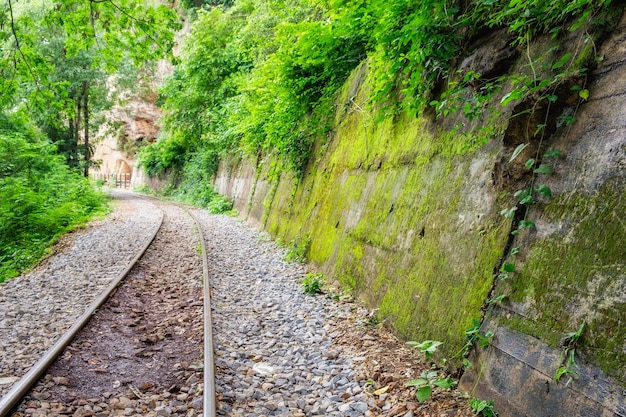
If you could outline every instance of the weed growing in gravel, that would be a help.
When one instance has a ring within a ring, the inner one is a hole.
[[[297,238],[292,241],[287,250],[287,253],[285,257],[285,261],[290,262],[296,262],[305,263],[307,259],[307,254],[311,244],[311,236],[308,235],[303,238]]]
[[[215,194],[212,198],[210,202],[208,203],[206,207],[209,212],[213,214],[227,214],[233,210],[233,202],[219,194]]]
[[[416,393],[416,397],[419,402],[423,402],[430,398],[434,387],[438,387],[444,389],[449,389],[454,387],[457,382],[450,377],[444,377],[440,375],[439,370],[435,369],[435,365],[433,363],[431,370],[428,370],[421,373],[419,378],[407,382],[406,386],[412,386],[417,388]],[[414,347],[424,354],[424,358],[426,362],[431,361],[438,347],[444,343],[439,341],[427,340],[422,342],[409,341],[408,344]]]
[[[144,194],[155,195],[155,193],[148,185],[144,184],[140,184],[133,187],[133,192],[140,193]]]
[[[320,273],[312,273],[308,272],[303,280],[304,291],[308,294],[313,295],[318,294],[322,292],[322,288],[325,282],[324,275]]]
[[[441,377],[438,370],[429,370],[421,373],[420,378],[414,379],[406,383],[407,386],[413,386],[417,388],[416,397],[419,402],[423,402],[430,398],[432,394],[432,391],[435,386],[444,389],[448,389],[453,388],[457,382],[450,377]]]

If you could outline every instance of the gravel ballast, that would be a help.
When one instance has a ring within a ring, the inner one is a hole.
[[[0,287],[0,329],[3,347],[0,380],[17,377],[29,365],[12,366],[20,361],[23,340],[33,341],[31,361],[53,341],[40,337],[67,328],[82,311],[75,299],[85,300],[85,307],[97,293],[95,281],[107,281],[115,266],[120,271],[134,255],[130,244],[141,246],[159,217],[158,205],[164,210],[164,228],[128,280],[124,283],[21,404],[17,416],[139,416],[202,415],[201,303],[197,237],[187,213],[169,203],[150,203],[121,192],[119,206],[111,216],[78,233],[70,250],[52,257],[33,272]],[[284,262],[285,252],[263,234],[234,218],[192,209],[202,227],[207,245],[212,296],[217,408],[219,416],[405,416],[473,416],[463,395],[448,391],[436,391],[432,402],[416,403],[413,389],[404,385],[426,368],[411,349],[375,323],[375,315],[344,296],[325,294],[314,296],[306,294],[301,280],[309,270],[303,265]],[[21,298],[28,304],[37,301],[51,317],[54,310],[65,322],[51,326],[44,317],[17,333],[5,330],[16,323],[7,321],[13,311],[19,318],[32,312],[17,302]],[[69,282],[57,289],[66,304],[59,304],[48,291],[59,278],[58,269]],[[145,374],[133,365],[160,371]],[[122,248],[128,248],[128,256],[116,255]],[[92,272],[84,281],[81,276],[86,268]],[[172,345],[175,334],[182,338]],[[86,260],[98,252],[97,260]]]
[[[363,416],[374,404],[373,399],[363,392],[363,388],[355,377],[354,360],[340,357],[332,347],[333,329],[325,321],[332,317],[349,317],[349,307],[336,304],[323,297],[315,297],[305,294],[299,280],[306,273],[303,266],[284,263],[284,253],[261,235],[230,218],[219,216],[208,216],[201,212],[197,212],[204,229],[209,259],[209,271],[213,289],[215,346],[219,407],[224,414],[255,416],[271,415],[282,416],[324,415],[331,416]]]
[[[160,210],[151,203],[141,200],[129,193],[113,192],[118,205],[113,213],[104,220],[92,223],[85,231],[76,231],[68,237],[74,238],[63,251],[49,258],[29,273],[0,284],[0,397],[7,393],[14,382],[28,371],[40,357],[74,322],[97,296],[127,265],[152,235],[160,218]]]

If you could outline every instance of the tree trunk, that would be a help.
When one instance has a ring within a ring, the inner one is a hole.
[[[73,137],[75,141],[76,147],[75,149],[76,153],[76,164],[77,168],[80,168],[80,160],[79,147],[78,149],[80,138],[80,128],[82,112],[81,105],[81,98],[79,94],[75,99],[76,105],[76,110],[74,123],[73,128]]]
[[[88,94],[89,86],[87,81],[83,81],[82,89],[83,107],[84,138],[85,152],[85,157],[84,176],[88,178],[89,174],[90,158],[91,158],[89,144],[89,115],[88,98]]]

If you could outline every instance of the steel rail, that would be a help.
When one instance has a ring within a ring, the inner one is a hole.
[[[211,293],[208,268],[208,259],[205,241],[201,226],[196,217],[187,209],[183,208],[195,222],[200,241],[203,264],[203,302],[204,342],[204,379],[203,402],[203,417],[216,417],[216,412],[215,377],[213,343],[211,303]]]
[[[70,328],[51,348],[46,351],[42,357],[11,389],[7,394],[0,399],[0,417],[5,417],[39,379],[44,372],[49,368],[56,359],[70,343],[76,335],[86,324],[90,319],[98,308],[104,303],[121,281],[125,278],[136,263],[141,258],[156,236],[161,227],[163,220],[163,213],[161,209],[161,215],[157,226],[145,245],[127,266],[92,303]]]

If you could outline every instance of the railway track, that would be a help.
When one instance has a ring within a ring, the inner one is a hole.
[[[199,223],[191,212],[175,205],[151,201],[151,205],[158,206],[160,216],[133,259],[106,286],[74,323],[0,399],[0,417],[15,415],[114,415],[111,410],[120,415],[168,415],[172,414],[216,416],[210,292],[205,242]],[[181,242],[181,233],[188,238]]]
[[[284,262],[285,253],[266,236],[234,218],[211,215],[202,210],[189,209],[197,221],[177,205],[154,201],[138,206],[136,195],[121,193],[122,206],[103,225],[76,238],[70,257],[58,265],[52,260],[43,269],[55,276],[44,284],[43,273],[23,277],[0,288],[0,417],[140,417],[201,416],[264,417],[351,417],[439,415],[473,416],[465,398],[452,392],[435,393],[439,401],[418,405],[413,392],[403,388],[407,379],[420,375],[414,351],[377,326],[368,325],[369,311],[354,303],[333,301],[333,297],[313,297],[304,293],[301,279],[307,274],[306,266]],[[37,322],[36,328],[25,328],[35,315],[28,311],[39,305],[39,316],[72,316],[70,304],[63,304],[63,297],[77,303],[77,294],[90,289],[117,264],[126,265],[151,235],[162,211],[163,223],[146,251],[119,286],[107,281],[113,293],[84,326],[53,363],[26,392],[9,399],[2,388],[7,376],[18,375],[26,349],[22,345],[32,340],[46,346],[45,333],[71,327],[62,323]],[[210,311],[209,298],[201,293],[209,288],[205,277],[211,275],[213,326],[202,325]],[[30,291],[31,295],[22,304],[17,298]],[[214,338],[204,335],[204,330],[214,328]],[[135,221],[132,232],[119,232]],[[47,290],[60,282],[55,293]],[[89,274],[81,272],[96,263]],[[78,285],[80,292],[69,286]]]

